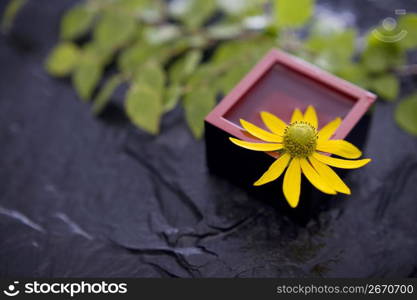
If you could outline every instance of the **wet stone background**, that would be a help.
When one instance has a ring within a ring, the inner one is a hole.
[[[417,139],[398,129],[393,120],[394,104],[380,102],[376,103],[364,155],[375,160],[368,167],[349,173],[346,180],[353,190],[352,197],[335,197],[330,205],[302,226],[286,216],[272,204],[254,199],[245,192],[222,179],[210,175],[206,167],[204,141],[195,141],[186,127],[181,109],[176,109],[164,118],[161,136],[151,137],[133,127],[124,117],[120,106],[122,95],[116,95],[116,103],[99,119],[92,117],[88,107],[78,99],[69,81],[51,78],[45,72],[42,65],[47,53],[56,42],[60,15],[74,2],[70,0],[53,1],[39,0],[29,2],[19,16],[9,36],[0,35],[0,276],[54,277],[89,276],[122,277],[291,277],[301,276],[392,277],[417,277]],[[417,4],[412,1],[367,0],[333,1],[319,1],[320,5],[349,20],[364,30],[392,14],[395,8],[417,11]],[[416,77],[404,82],[404,90],[409,92],[416,86]],[[5,1],[1,1],[0,12],[4,9]]]

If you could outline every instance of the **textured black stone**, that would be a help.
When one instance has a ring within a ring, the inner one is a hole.
[[[0,277],[23,276],[72,277],[76,276],[135,277],[294,277],[298,276],[401,277],[415,277],[417,273],[417,187],[417,139],[400,130],[393,121],[394,104],[381,102],[376,104],[365,149],[365,156],[374,159],[368,167],[347,174],[346,180],[354,193],[349,197],[339,196],[326,201],[306,224],[295,223],[276,203],[260,200],[221,178],[210,174],[206,166],[204,141],[195,141],[184,123],[182,110],[178,108],[164,117],[161,136],[151,137],[130,125],[121,109],[122,91],[116,94],[113,105],[99,118],[92,117],[88,106],[78,99],[69,81],[48,77],[42,66],[48,51],[57,42],[59,17],[74,2],[70,0],[51,1],[30,1],[19,16],[10,34],[0,36]],[[417,6],[409,1],[338,0],[318,2],[339,12],[352,13],[362,31],[393,13],[397,7],[416,11]],[[403,83],[408,92],[415,89],[415,79]]]

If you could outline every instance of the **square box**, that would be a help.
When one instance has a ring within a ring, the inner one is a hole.
[[[336,139],[355,138],[352,131],[365,114],[369,108],[376,99],[375,95],[355,85],[333,75],[315,66],[289,54],[273,49],[268,53],[206,117],[205,124],[206,151],[208,167],[212,172],[227,178],[251,191],[261,188],[253,187],[252,183],[262,175],[277,156],[277,153],[267,153],[251,151],[238,147],[230,142],[228,138],[233,137],[249,141],[259,141],[250,136],[240,125],[239,119],[243,119],[266,129],[260,117],[260,111],[269,111],[288,123],[295,107],[304,111],[308,105],[313,105],[316,109],[319,121],[319,129],[338,116],[344,120],[332,138]]]

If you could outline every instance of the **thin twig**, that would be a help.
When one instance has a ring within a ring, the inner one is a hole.
[[[417,75],[417,64],[410,64],[412,65],[407,65],[397,68],[396,72],[397,72],[398,75],[403,76],[410,76]]]

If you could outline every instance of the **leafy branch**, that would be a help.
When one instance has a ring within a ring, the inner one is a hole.
[[[400,92],[400,79],[404,76],[414,76],[417,72],[416,66],[407,62],[407,54],[417,49],[417,14],[409,14],[399,17],[397,28],[374,27],[364,36],[359,36],[355,28],[349,28],[331,18],[315,15],[315,0],[243,0],[239,1],[205,0],[173,0],[168,2],[161,0],[85,0],[65,13],[61,21],[60,42],[51,52],[45,64],[47,70],[52,76],[62,77],[71,76],[74,87],[82,100],[92,102],[92,112],[99,115],[109,102],[115,90],[122,85],[128,85],[125,100],[125,113],[135,125],[152,134],[158,134],[161,116],[178,105],[183,106],[186,121],[195,137],[200,137],[203,132],[203,118],[215,106],[217,95],[227,93],[253,66],[270,48],[279,47],[365,88],[373,91],[386,101],[396,101]],[[400,127],[417,136],[417,97],[410,96],[396,107],[395,118]],[[402,31],[408,32],[406,36],[398,40],[392,40]],[[107,77],[105,70],[113,70],[113,75]],[[8,25],[13,16],[6,18]],[[12,0],[11,4],[22,0]],[[18,10],[12,8],[13,15]]]

